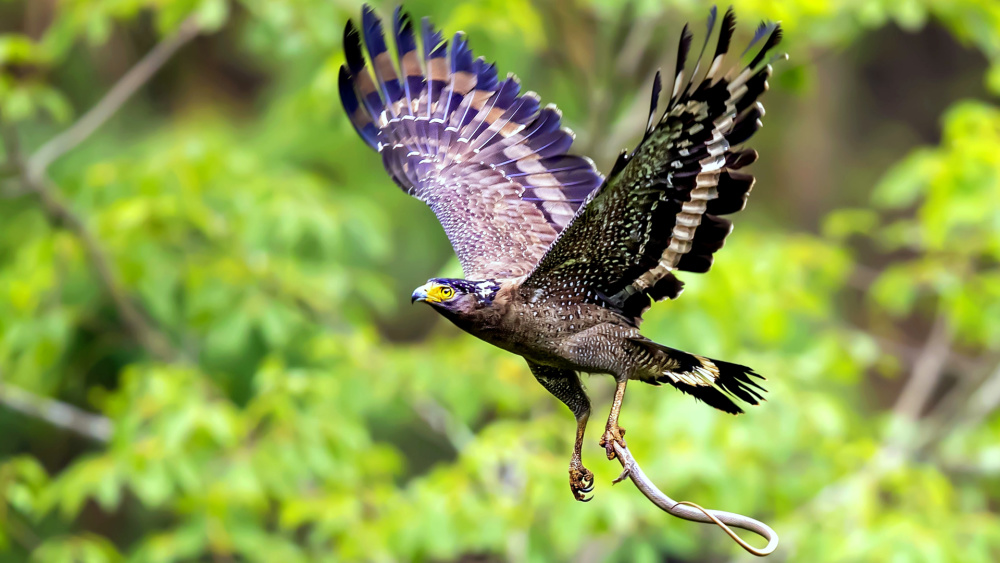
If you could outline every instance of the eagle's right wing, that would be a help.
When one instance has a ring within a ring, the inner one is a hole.
[[[341,69],[340,94],[348,115],[361,137],[381,154],[386,170],[403,190],[426,203],[439,219],[469,280],[518,278],[530,272],[588,195],[604,181],[588,158],[567,154],[574,137],[561,124],[561,113],[553,106],[541,108],[538,96],[530,92],[522,94],[516,77],[498,80],[495,66],[474,57],[462,35],[457,33],[450,46],[425,18],[421,27],[422,57],[418,55],[417,37],[410,19],[397,8],[392,26],[400,70],[398,76],[379,21],[370,7],[363,7],[362,30],[375,78],[368,70],[357,29],[348,21],[344,42],[347,65]]]
[[[673,270],[704,272],[710,268],[713,256],[731,230],[731,222],[718,216],[742,210],[755,178],[738,170],[757,159],[755,150],[737,150],[759,127],[764,108],[755,100],[766,90],[771,68],[764,57],[782,38],[778,24],[761,25],[747,51],[763,38],[765,43],[746,67],[737,66],[727,73],[722,69],[736,21],[731,8],[724,16],[714,57],[700,82],[695,82],[701,57],[689,80],[685,80],[685,60],[692,39],[685,26],[679,49],[677,69],[667,109],[657,122],[654,113],[660,86],[657,75],[646,136],[630,157],[623,153],[603,186],[594,192],[524,282],[521,289],[527,299],[542,297],[562,301],[578,300],[608,306],[637,321],[652,301],[677,297],[683,284],[672,275]],[[710,36],[717,16],[713,7],[707,31]]]

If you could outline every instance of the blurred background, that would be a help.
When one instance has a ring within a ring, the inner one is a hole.
[[[596,446],[612,389],[610,377],[588,379],[596,411],[583,456],[596,475],[595,499],[587,505],[572,500],[565,473],[575,428],[569,411],[534,382],[523,361],[457,331],[426,307],[410,307],[409,292],[430,277],[460,273],[447,241],[430,211],[394,186],[345,118],[335,89],[345,19],[360,17],[360,3],[341,0],[6,0],[0,6],[0,421],[0,561],[724,561],[749,559],[716,528],[677,520],[660,512],[628,484],[610,486],[620,468]],[[750,144],[760,152],[755,193],[709,275],[685,275],[686,293],[649,311],[643,333],[671,346],[752,366],[768,378],[768,402],[737,419],[666,388],[631,385],[622,416],[631,449],[653,481],[675,498],[758,517],[778,530],[782,542],[771,561],[1000,561],[1000,4],[994,0],[748,0],[735,2],[740,22],[736,44],[745,44],[759,19],[781,20],[791,59],[776,66],[763,127]],[[449,34],[466,30],[474,50],[559,107],[578,136],[575,148],[607,171],[618,151],[641,138],[655,68],[671,69],[681,25],[691,20],[697,49],[710,4],[690,0],[619,2],[610,0],[441,2],[414,0],[405,6],[416,17],[428,15]],[[394,5],[375,3],[386,18]]]

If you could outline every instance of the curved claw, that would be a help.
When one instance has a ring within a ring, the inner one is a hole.
[[[592,473],[580,464],[574,464],[569,469],[570,479],[570,487],[576,499],[582,502],[587,502],[593,498],[593,496],[585,497],[585,493],[590,493],[594,488],[594,478]]]

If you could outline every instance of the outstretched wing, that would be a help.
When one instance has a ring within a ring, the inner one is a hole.
[[[357,29],[348,21],[344,41],[347,63],[340,71],[341,100],[361,138],[381,153],[386,170],[403,190],[428,204],[441,222],[468,279],[506,279],[528,274],[589,194],[604,181],[589,159],[566,154],[573,140],[572,132],[560,126],[561,115],[554,105],[541,109],[538,96],[531,91],[522,95],[516,77],[498,80],[495,66],[474,58],[462,34],[456,34],[450,48],[426,18],[422,21],[422,57],[418,57],[417,41],[410,18],[397,8],[393,20],[399,72],[387,49],[381,22],[367,5],[361,14],[364,39],[374,72],[374,80],[367,67]]]
[[[748,65],[722,71],[736,21],[731,8],[724,16],[714,57],[700,81],[695,81],[701,61],[701,54],[689,80],[685,80],[685,61],[692,39],[685,25],[679,49],[677,69],[668,106],[659,121],[654,118],[659,87],[659,74],[655,82],[646,136],[631,155],[621,154],[605,185],[595,191],[521,286],[526,298],[544,295],[554,299],[578,299],[613,308],[637,322],[652,301],[678,296],[683,284],[671,274],[675,270],[706,272],[731,229],[731,222],[721,216],[742,210],[755,178],[739,170],[757,159],[755,150],[737,150],[760,126],[764,108],[755,100],[766,90],[771,68],[764,57],[782,38],[777,24],[761,24],[745,55],[761,38],[766,41]],[[708,36],[714,27],[716,13],[713,7],[708,26]]]

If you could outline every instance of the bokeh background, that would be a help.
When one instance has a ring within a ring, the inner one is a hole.
[[[620,468],[602,457],[598,429],[612,389],[609,377],[588,379],[596,411],[584,454],[598,481],[591,504],[574,502],[565,479],[574,426],[569,412],[534,381],[522,361],[459,332],[425,307],[410,307],[409,292],[428,278],[460,271],[430,210],[399,192],[343,115],[335,88],[345,20],[360,15],[360,3],[339,0],[28,0],[0,2],[0,119],[4,140],[0,205],[0,561],[729,561],[749,558],[716,528],[675,520],[651,506],[630,484],[610,485]],[[673,497],[755,516],[770,523],[783,538],[773,561],[997,561],[1000,556],[1000,5],[996,0],[748,0],[736,2],[742,44],[763,17],[783,21],[790,60],[777,66],[766,102],[765,126],[750,144],[761,152],[752,200],[709,275],[686,275],[684,296],[651,309],[643,333],[672,346],[749,365],[768,377],[768,403],[732,418],[667,388],[631,385],[622,416],[630,447],[651,478]],[[656,67],[671,68],[682,22],[700,32],[709,4],[691,0],[620,2],[610,0],[442,2],[415,0],[406,4],[413,16],[429,16],[447,32],[468,31],[473,48],[560,108],[578,136],[575,148],[607,170],[620,149],[638,142]]]

